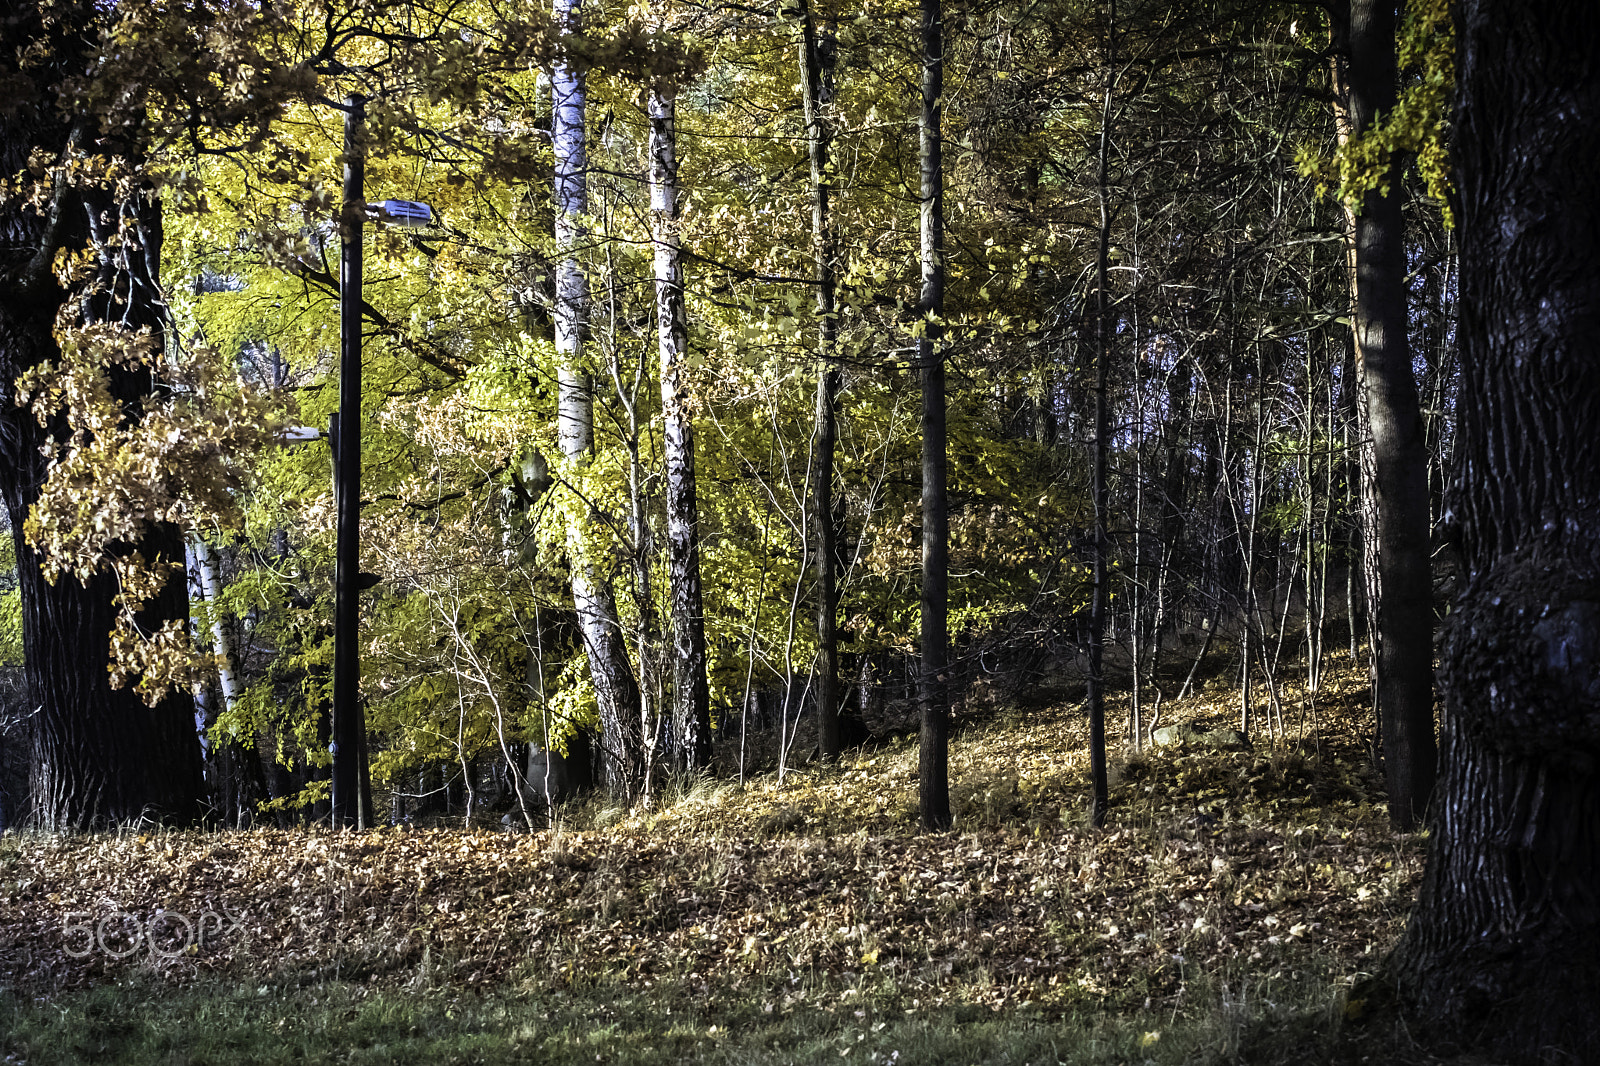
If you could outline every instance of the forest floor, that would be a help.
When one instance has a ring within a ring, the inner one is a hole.
[[[1366,751],[1369,691],[1347,663],[1331,671],[1313,705],[1297,683],[1281,685],[1287,737],[1257,730],[1253,752],[1170,748],[1114,759],[1111,815],[1104,830],[1087,827],[1087,744],[1080,706],[1004,712],[965,722],[952,740],[953,832],[916,832],[916,741],[900,739],[745,784],[696,781],[650,812],[627,813],[594,801],[542,831],[389,828],[355,835],[318,831],[126,832],[72,837],[6,835],[0,847],[0,1063],[572,1063],[929,1064],[1443,1062],[1419,1048],[1366,985],[1401,930],[1420,877],[1425,841],[1391,833]],[[1236,726],[1238,692],[1215,686],[1163,710],[1163,721]]]

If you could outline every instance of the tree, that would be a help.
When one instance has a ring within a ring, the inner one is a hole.
[[[1092,558],[1093,585],[1088,650],[1088,698],[1090,723],[1091,821],[1096,828],[1104,825],[1109,804],[1104,711],[1104,642],[1110,589],[1108,529],[1109,495],[1107,481],[1107,451],[1110,445],[1108,393],[1111,353],[1111,326],[1107,292],[1111,231],[1110,175],[1109,168],[1113,98],[1116,79],[1115,56],[1116,11],[1115,0],[1108,5],[1105,52],[1105,82],[1097,151],[1096,188],[1099,218],[1095,273],[1095,371],[1092,482],[1091,490],[1094,515]]]
[[[1369,555],[1370,601],[1375,611],[1373,660],[1375,701],[1380,717],[1391,822],[1397,829],[1410,830],[1425,816],[1436,777],[1432,678],[1433,628],[1427,446],[1408,340],[1406,289],[1406,230],[1402,214],[1401,153],[1393,152],[1379,184],[1363,193],[1352,219],[1352,321],[1364,426],[1371,439],[1363,459],[1364,535]],[[1335,90],[1347,107],[1351,138],[1372,137],[1379,117],[1394,112],[1396,97],[1396,0],[1351,0],[1347,8],[1334,7],[1336,60]]]
[[[114,637],[188,633],[183,537],[172,521],[132,521],[104,513],[106,527],[125,529],[128,536],[105,544],[106,560],[68,567],[37,549],[35,541],[52,537],[31,514],[57,464],[98,433],[102,438],[137,432],[145,402],[155,396],[165,320],[159,282],[160,206],[139,176],[138,126],[104,134],[89,93],[69,94],[67,80],[81,77],[106,18],[97,4],[58,4],[47,19],[34,4],[14,3],[3,8],[8,40],[32,42],[0,57],[4,104],[0,109],[0,173],[36,177],[6,189],[0,213],[0,485],[11,520],[20,584],[29,704],[39,709],[33,723],[31,796],[34,823],[53,830],[117,823],[151,815],[183,823],[196,817],[202,786],[192,696],[185,690],[152,689],[148,706],[134,687],[139,679],[124,671],[118,688],[94,650],[112,651]],[[121,413],[114,423],[94,426],[72,421],[63,395],[48,383],[57,376],[94,384]],[[88,265],[70,286],[56,270],[57,257],[81,257]],[[128,583],[142,562],[155,568],[141,591]],[[58,338],[64,335],[73,349],[71,366]],[[44,161],[44,176],[28,170]]]
[[[1461,238],[1460,382],[1455,471],[1447,512],[1464,567],[1463,589],[1446,621],[1440,675],[1444,698],[1441,791],[1423,888],[1394,962],[1401,993],[1442,1041],[1479,1046],[1497,1057],[1524,1062],[1600,1062],[1600,797],[1595,774],[1600,751],[1600,323],[1600,76],[1600,10],[1551,0],[1469,0],[1462,6],[1455,152]]]
[[[555,301],[556,345],[560,358],[558,434],[563,455],[578,469],[593,449],[593,383],[581,364],[591,301],[587,277],[580,259],[588,209],[586,76],[580,60],[564,53],[551,65],[557,239],[561,257],[557,270]],[[580,622],[602,726],[602,748],[608,787],[615,795],[632,797],[643,776],[639,689],[628,660],[613,593],[602,577],[584,542],[583,523],[574,523],[568,538],[573,596]],[[562,32],[573,38],[582,33],[581,0],[554,0],[555,22]],[[588,501],[579,500],[579,510],[588,510]]]
[[[666,489],[667,546],[673,646],[673,704],[670,727],[672,746],[667,755],[680,770],[702,770],[711,763],[711,735],[702,588],[693,424],[682,378],[687,349],[684,277],[678,229],[680,215],[676,139],[676,84],[656,82],[648,87],[650,183],[654,231],[654,260]]]
[[[837,612],[838,528],[834,507],[834,482],[837,447],[837,400],[841,381],[837,361],[836,251],[830,214],[831,183],[828,174],[832,129],[825,110],[831,97],[836,47],[824,47],[809,1],[800,0],[797,13],[800,24],[799,58],[811,189],[813,265],[816,287],[818,373],[814,419],[814,482],[810,496],[817,584],[816,623],[817,640],[816,693],[820,757],[835,760],[843,749],[839,704]]]
[[[920,0],[922,74],[919,160],[921,187],[920,225],[922,282],[917,358],[922,378],[922,568],[920,630],[921,673],[919,751],[919,813],[923,829],[944,830],[951,825],[948,776],[949,695],[948,686],[948,606],[949,520],[947,494],[946,408],[944,352],[940,344],[946,275],[944,240],[944,186],[941,121],[945,40],[940,0]]]

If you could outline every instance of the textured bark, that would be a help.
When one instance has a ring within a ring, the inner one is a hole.
[[[580,66],[565,55],[552,62],[553,126],[557,242],[561,252],[556,281],[556,347],[559,358],[558,438],[564,457],[580,464],[593,448],[592,382],[582,366],[582,349],[587,336],[590,297],[588,280],[578,254],[587,235],[586,77]],[[628,657],[612,591],[589,556],[581,527],[575,525],[568,535],[572,590],[596,697],[601,727],[602,760],[608,789],[619,798],[633,799],[643,779],[643,738],[638,687]],[[566,34],[581,33],[581,0],[554,0],[554,22]]]
[[[238,697],[237,671],[232,637],[219,600],[222,591],[215,550],[202,538],[196,535],[190,538],[194,574],[197,579],[199,597],[210,609],[210,633],[217,670],[219,688],[224,710],[231,711]]]
[[[842,752],[837,622],[838,525],[834,510],[834,480],[837,434],[836,409],[841,377],[835,360],[836,320],[836,254],[829,215],[831,188],[827,173],[832,132],[824,111],[831,94],[834,51],[820,48],[817,29],[808,1],[801,0],[798,11],[801,22],[800,66],[811,182],[813,255],[818,327],[817,347],[819,367],[814,410],[813,449],[814,479],[810,495],[810,521],[816,537],[814,548],[817,586],[816,620],[817,634],[816,683],[820,756],[824,759],[836,759]]]
[[[678,232],[679,213],[675,125],[675,90],[654,86],[649,90],[651,193],[654,233],[654,262],[663,421],[668,573],[673,641],[673,671],[672,750],[666,754],[677,769],[701,770],[710,764],[712,742],[700,560],[694,433],[681,377],[688,350],[683,271]]]
[[[1374,607],[1374,695],[1380,718],[1391,823],[1399,830],[1413,829],[1426,814],[1436,775],[1432,681],[1433,627],[1426,442],[1407,334],[1405,227],[1401,209],[1400,157],[1393,161],[1386,195],[1381,189],[1368,193],[1353,220],[1353,329],[1369,453],[1363,457],[1364,526],[1370,553],[1369,601]],[[1394,107],[1396,96],[1396,5],[1393,0],[1350,0],[1343,81],[1352,135],[1360,137]]]
[[[151,709],[130,689],[112,689],[103,664],[109,644],[114,615],[115,582],[109,575],[96,575],[86,586],[66,575],[52,585],[44,581],[35,555],[18,539],[18,558],[23,604],[23,627],[30,701],[34,707],[30,790],[33,825],[56,831],[107,826],[149,817],[181,824],[197,818],[202,787],[199,744],[194,729],[192,695],[173,692]],[[142,617],[146,624],[185,616],[186,596],[175,580]],[[169,562],[182,553],[182,541],[175,528],[157,529],[141,542],[140,549]],[[7,504],[15,497],[7,477]]]
[[[1455,147],[1462,233],[1457,469],[1448,504],[1465,572],[1464,590],[1447,620],[1442,663],[1444,766],[1434,835],[1421,896],[1394,962],[1402,994],[1439,1040],[1478,1046],[1501,1060],[1528,1062],[1600,1062],[1600,605],[1600,171],[1600,9],[1548,0],[1467,0],[1461,11],[1461,68]]]
[[[117,204],[106,191],[86,193],[61,186],[43,216],[10,199],[0,204],[0,489],[9,513],[16,546],[29,703],[32,708],[32,822],[43,829],[68,829],[113,824],[148,817],[183,823],[195,819],[202,787],[192,694],[172,693],[151,709],[130,689],[112,689],[107,671],[116,589],[113,578],[103,573],[83,584],[66,575],[49,584],[21,530],[46,476],[49,459],[71,431],[64,412],[42,426],[14,401],[17,374],[60,357],[52,327],[69,294],[60,288],[50,266],[58,251],[96,247],[102,292],[85,302],[87,317],[150,327],[159,339],[162,322],[157,281],[160,244],[160,208],[149,200]],[[54,157],[80,132],[58,109],[48,79],[80,74],[95,12],[91,5],[62,8],[48,32],[32,4],[7,4],[8,33],[40,43],[47,58],[30,72],[40,88],[32,98],[13,98],[0,113],[0,173],[18,174],[35,148]],[[137,544],[124,546],[152,561],[179,564],[176,576],[136,620],[147,628],[187,616],[187,587],[181,576],[184,550],[180,531],[165,523],[153,525]],[[133,411],[155,385],[149,370],[116,370],[111,375],[111,392]],[[137,240],[113,247],[100,228],[133,213]]]
[[[944,46],[940,0],[921,0],[922,104],[920,127],[922,312],[924,331],[918,342],[918,363],[922,371],[922,573],[920,612],[921,669],[919,759],[919,811],[922,828],[941,831],[951,825],[948,777],[948,533],[945,370],[939,339],[945,284],[941,123]]]
[[[207,740],[205,731],[215,724],[219,713],[233,710],[239,694],[233,635],[219,599],[222,587],[216,550],[199,535],[188,535],[189,605],[204,604],[209,615],[209,634],[197,623],[192,631],[198,646],[209,636],[216,667],[216,688],[208,683],[196,686],[196,725],[201,731],[201,748],[210,809],[228,825],[244,829],[251,823],[256,801],[268,794],[260,753],[254,745],[247,747],[234,737],[224,736],[220,743]]]

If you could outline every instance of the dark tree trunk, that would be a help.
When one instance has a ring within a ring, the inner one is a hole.
[[[565,738],[565,752],[530,744],[527,761],[527,778],[551,807],[592,789],[594,785],[593,774],[593,741],[591,731],[579,727]]]
[[[49,459],[71,434],[66,414],[59,413],[44,427],[15,403],[17,375],[60,356],[53,332],[57,314],[69,297],[50,268],[58,251],[97,247],[101,291],[85,304],[89,317],[151,328],[159,345],[162,323],[156,273],[160,248],[160,207],[149,200],[117,204],[104,192],[85,193],[61,184],[43,216],[12,198],[0,204],[0,486],[12,525],[21,595],[28,699],[32,708],[31,819],[43,829],[69,829],[123,822],[149,816],[178,823],[195,819],[203,786],[192,694],[172,691],[152,709],[131,688],[112,689],[106,666],[117,609],[115,580],[103,571],[83,584],[68,574],[49,584],[21,530],[46,478]],[[13,99],[0,116],[0,173],[18,174],[36,149],[53,159],[79,130],[56,110],[54,90],[45,86],[31,99]],[[56,13],[63,17],[46,31],[32,5],[21,5],[9,32],[54,47],[53,59],[30,72],[42,87],[51,75],[80,74],[94,11],[89,5]],[[148,630],[188,616],[182,535],[173,525],[158,522],[124,551],[136,551],[155,564],[175,564],[174,577],[135,619]],[[133,412],[155,386],[150,369],[124,368],[110,371],[111,393]],[[132,213],[136,238],[114,249],[96,229]]]
[[[1091,821],[1096,828],[1104,825],[1109,804],[1104,708],[1105,682],[1103,664],[1104,640],[1109,601],[1107,451],[1110,439],[1108,399],[1111,324],[1107,296],[1110,236],[1109,163],[1111,114],[1115,72],[1114,60],[1115,0],[1108,7],[1106,50],[1106,78],[1097,161],[1097,193],[1099,221],[1096,268],[1096,369],[1093,454],[1091,475],[1094,516],[1090,630],[1088,637],[1088,699],[1090,723]]]
[[[195,819],[202,790],[200,751],[194,725],[192,695],[172,692],[151,708],[131,688],[113,689],[105,669],[115,615],[115,579],[99,573],[85,585],[65,574],[52,585],[43,579],[37,557],[17,534],[18,569],[23,605],[23,631],[30,705],[39,709],[33,718],[30,792],[34,825],[55,831],[112,825],[148,817],[180,824]],[[145,624],[186,615],[186,601],[175,580],[140,616]],[[171,526],[152,531],[139,545],[148,558],[169,560],[183,552],[181,535]],[[18,469],[5,458],[5,492],[15,527],[20,525],[27,503],[18,504]],[[8,426],[0,430],[7,454],[13,438]]]
[[[1600,170],[1600,8],[1552,0],[1467,0],[1460,13],[1462,58],[1455,145],[1461,228],[1461,365],[1455,479],[1448,499],[1464,569],[1464,589],[1447,622],[1442,662],[1444,769],[1430,855],[1421,895],[1394,963],[1402,993],[1440,1040],[1475,1045],[1498,1058],[1525,1063],[1600,1062],[1600,565]]]
[[[1399,830],[1413,829],[1426,814],[1436,775],[1432,682],[1433,628],[1426,442],[1408,340],[1405,237],[1400,172],[1402,160],[1396,155],[1387,178],[1388,189],[1368,193],[1354,219],[1353,330],[1366,429],[1370,436],[1370,476],[1363,476],[1367,538],[1373,558],[1369,573],[1374,590],[1374,694],[1380,717],[1391,822]],[[1345,76],[1351,132],[1359,138],[1396,106],[1396,0],[1350,0]]]
[[[810,500],[817,581],[817,637],[816,684],[820,757],[835,760],[844,748],[841,723],[837,624],[837,586],[839,525],[834,508],[834,473],[837,435],[836,409],[841,377],[835,360],[836,312],[835,250],[829,216],[831,188],[826,176],[832,131],[823,111],[832,94],[833,50],[821,48],[813,14],[806,0],[801,0],[799,15],[801,22],[800,64],[812,192],[812,236],[818,331],[817,348],[819,361],[814,420],[814,481]]]
[[[940,0],[921,0],[922,106],[920,126],[922,313],[922,334],[917,340],[918,360],[922,375],[922,578],[920,612],[921,684],[920,688],[919,811],[924,829],[941,830],[951,826],[948,775],[948,534],[945,375],[943,353],[938,342],[945,284],[941,123],[944,46]]]

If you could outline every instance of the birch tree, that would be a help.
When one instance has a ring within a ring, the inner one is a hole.
[[[657,77],[648,88],[650,183],[654,252],[654,268],[666,487],[667,558],[673,646],[673,690],[668,757],[679,770],[700,770],[710,764],[711,732],[700,558],[694,436],[689,400],[681,377],[687,355],[687,328],[684,298],[684,272],[680,251],[678,174],[676,140],[676,85]]]
[[[587,112],[586,74],[580,60],[564,49],[551,64],[554,177],[558,255],[555,295],[555,337],[558,362],[558,440],[571,477],[580,485],[580,498],[572,506],[581,515],[590,509],[581,495],[581,472],[594,445],[593,383],[582,362],[589,324],[590,288],[581,257],[588,237]],[[568,533],[572,591],[598,707],[607,786],[614,795],[631,799],[642,779],[643,728],[637,683],[628,657],[614,597],[586,543],[585,520],[573,521]],[[553,15],[557,28],[569,39],[582,33],[582,0],[554,0]]]
[[[920,229],[922,283],[916,357],[922,374],[922,569],[920,616],[921,673],[919,751],[919,815],[924,830],[946,830],[951,824],[948,775],[949,694],[948,689],[948,590],[949,522],[947,495],[946,410],[944,352],[939,342],[942,330],[946,268],[944,260],[944,194],[941,122],[945,41],[940,0],[920,0],[922,70],[919,159],[921,192]]]

